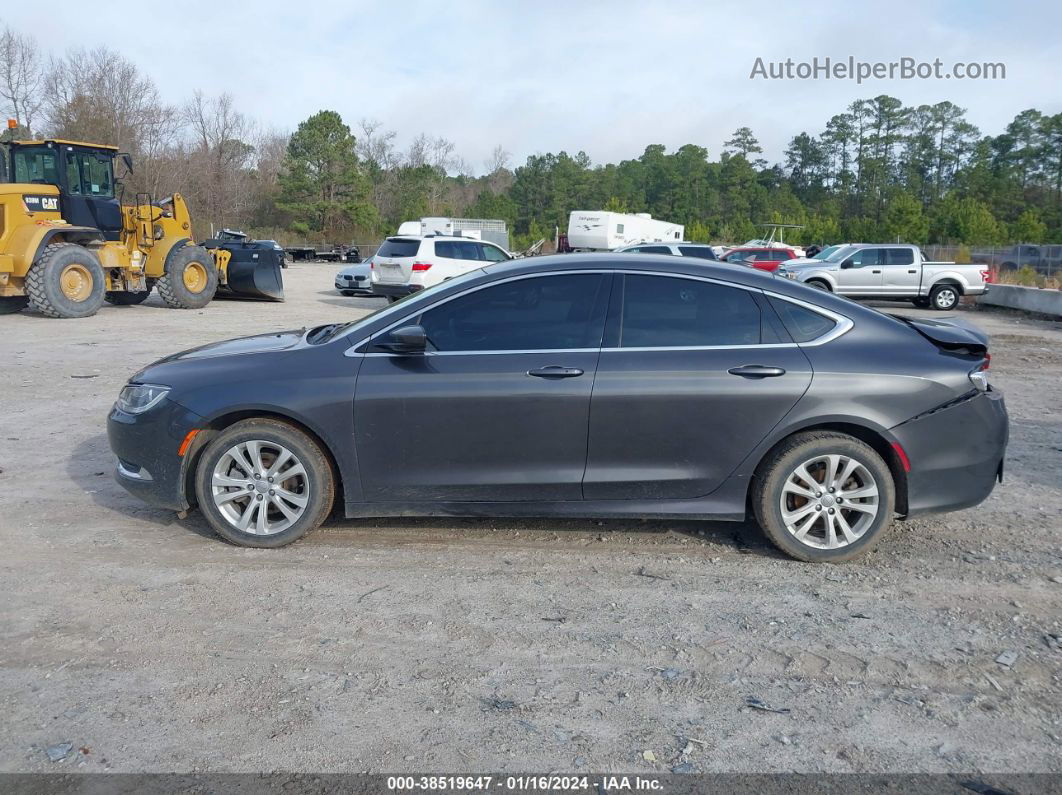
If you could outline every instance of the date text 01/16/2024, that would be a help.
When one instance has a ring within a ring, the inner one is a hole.
[[[482,791],[497,789],[514,792],[532,792],[536,791],[557,792],[643,791],[650,792],[662,790],[662,781],[652,777],[613,775],[597,777],[581,776],[537,775],[497,776],[481,775],[411,776],[388,776],[386,789],[394,791]]]

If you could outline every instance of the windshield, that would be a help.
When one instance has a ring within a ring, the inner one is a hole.
[[[834,262],[843,260],[858,250],[856,246],[840,246],[826,258],[825,261]]]
[[[842,246],[836,245],[825,248],[810,258],[811,259],[821,261],[829,260],[831,255],[838,250]]]

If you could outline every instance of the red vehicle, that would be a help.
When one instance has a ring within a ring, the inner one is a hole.
[[[781,247],[737,247],[725,253],[720,259],[728,263],[747,265],[765,271],[775,271],[782,262],[799,257],[793,249]]]

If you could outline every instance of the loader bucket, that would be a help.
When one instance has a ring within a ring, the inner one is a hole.
[[[280,264],[269,259],[256,261],[238,261],[235,256],[229,262],[227,270],[227,288],[234,296],[277,301],[284,301],[284,292],[281,268]]]
[[[212,249],[219,249],[229,253],[230,257],[226,267],[227,279],[221,294],[228,294],[234,297],[279,301],[284,301],[282,269],[284,251],[272,241],[257,241],[248,239],[240,233],[228,233],[226,237],[205,241],[203,245]]]

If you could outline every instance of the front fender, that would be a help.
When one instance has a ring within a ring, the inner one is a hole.
[[[812,280],[817,280],[824,281],[830,285],[830,290],[836,292],[838,284],[835,275],[828,271],[822,270],[815,270],[805,273],[801,273],[797,279],[802,283],[806,283]]]

